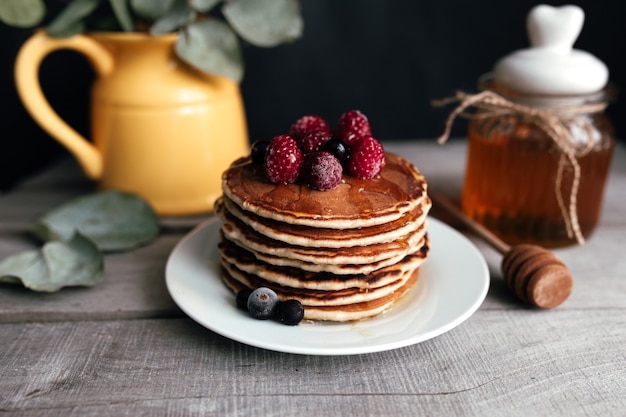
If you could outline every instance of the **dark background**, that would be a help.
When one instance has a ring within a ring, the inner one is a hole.
[[[359,109],[369,117],[374,133],[379,139],[434,140],[442,131],[445,118],[450,109],[433,108],[430,100],[452,96],[456,90],[476,91],[476,78],[490,70],[498,59],[514,50],[528,47],[525,23],[527,12],[539,2],[523,0],[301,0],[305,27],[303,37],[294,43],[270,49],[262,49],[244,45],[246,72],[242,87],[251,139],[270,138],[287,130],[292,121],[305,114],[320,114],[332,124],[348,109]],[[18,101],[11,72],[18,48],[32,32],[0,24],[0,142],[0,190],[7,190],[19,179],[67,152],[37,127]],[[577,4],[586,11],[585,25],[575,47],[592,53],[608,65],[611,81],[619,87],[625,86],[626,22],[626,0],[580,0],[576,1],[551,1],[550,5]],[[60,115],[81,133],[88,136],[89,98],[88,91],[94,74],[85,60],[74,52],[56,52],[44,62],[41,74],[43,87],[50,102]],[[607,111],[616,126],[618,137],[623,138],[626,131],[625,107],[620,95]],[[461,120],[455,125],[454,136],[464,136],[465,123]]]

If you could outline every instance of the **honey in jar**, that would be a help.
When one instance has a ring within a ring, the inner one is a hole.
[[[591,234],[599,220],[604,189],[614,146],[613,127],[603,111],[610,97],[610,89],[606,87],[609,73],[604,64],[586,52],[575,50],[572,46],[582,27],[583,11],[575,6],[553,7],[541,5],[534,8],[528,15],[527,25],[532,46],[528,49],[517,51],[499,61],[491,74],[484,77],[479,84],[482,91],[495,94],[485,98],[486,106],[480,106],[469,122],[467,164],[461,201],[463,212],[480,222],[509,244],[532,243],[548,247],[555,247],[584,242]]]

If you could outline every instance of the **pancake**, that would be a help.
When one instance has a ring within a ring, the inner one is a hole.
[[[235,266],[222,260],[221,266],[226,273],[232,278],[251,288],[268,287],[273,289],[277,294],[280,299],[297,299],[305,306],[328,306],[345,305],[374,300],[389,295],[404,284],[412,274],[413,270],[403,271],[391,271],[386,276],[389,282],[384,285],[363,290],[358,288],[350,288],[335,290],[318,290],[307,288],[296,288],[277,285],[271,281],[265,280],[255,275],[246,273]]]
[[[261,165],[253,164],[248,156],[235,161],[223,175],[222,182],[223,193],[245,211],[282,223],[308,226],[316,228],[350,229],[387,223],[396,220],[419,205],[426,195],[426,182],[422,174],[408,161],[397,155],[387,152],[385,156],[385,166],[379,175],[372,179],[360,179],[344,174],[341,185],[331,190],[319,191],[297,184],[274,184],[268,181]]]
[[[287,266],[301,269],[308,272],[321,273],[327,272],[338,275],[363,274],[368,274],[384,267],[398,263],[408,254],[413,254],[425,249],[426,238],[422,237],[415,246],[411,246],[407,252],[374,262],[358,264],[342,263],[344,264],[326,264],[311,262],[304,262],[292,259],[269,255],[258,252],[252,252],[255,258],[270,264],[278,266]]]
[[[324,267],[331,268],[336,265],[373,264],[393,258],[398,258],[419,249],[418,243],[424,238],[426,231],[426,225],[425,221],[415,230],[405,236],[401,236],[393,241],[364,246],[351,246],[335,248],[306,247],[286,244],[267,237],[249,228],[238,219],[222,208],[218,203],[216,210],[223,222],[222,231],[230,240],[256,254],[260,257],[268,257],[281,258],[285,263],[293,264],[299,262],[317,264],[320,272],[326,270],[332,271]]]
[[[266,262],[257,258],[251,253],[234,245],[225,238],[218,245],[221,259],[243,273],[267,281],[286,287],[333,291],[349,289],[355,289],[361,292],[384,286],[397,279],[398,275],[417,268],[427,259],[429,248],[427,244],[423,246],[415,253],[404,257],[396,263],[370,271],[366,268],[360,273],[344,274],[322,273],[310,272],[297,267],[281,266]]]
[[[306,305],[304,309],[304,319],[316,321],[331,321],[338,322],[355,321],[370,318],[378,315],[387,310],[417,282],[419,270],[413,271],[404,284],[388,295],[369,301],[340,305],[318,305],[316,306]],[[226,285],[235,293],[248,287],[230,276],[227,271],[222,271],[222,278]]]
[[[274,220],[268,219],[249,213],[245,213],[228,198],[224,198],[224,204],[229,213],[257,232],[272,239],[277,240],[293,245],[308,247],[338,248],[370,245],[378,243],[394,241],[398,238],[416,230],[423,223],[430,205],[430,200],[425,200],[423,205],[419,206],[405,213],[397,219],[383,224],[377,224],[350,229],[340,229],[324,228],[320,226],[314,228],[305,226],[285,224]]]

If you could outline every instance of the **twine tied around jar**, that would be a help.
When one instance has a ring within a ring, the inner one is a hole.
[[[442,106],[452,103],[458,103],[457,107],[451,112],[446,121],[444,133],[437,140],[439,144],[444,144],[450,136],[452,126],[455,119],[460,116],[470,119],[477,119],[514,114],[522,116],[533,123],[547,135],[561,151],[555,183],[555,193],[565,224],[568,238],[574,237],[581,246],[585,241],[579,225],[577,210],[577,197],[581,174],[578,159],[590,152],[594,145],[593,141],[576,142],[573,137],[569,126],[575,123],[591,137],[594,130],[590,121],[576,117],[582,114],[600,112],[606,108],[606,103],[599,103],[585,104],[570,107],[548,108],[536,108],[511,101],[492,91],[486,90],[476,94],[469,94],[458,91],[454,97],[432,101],[434,106]],[[573,177],[568,204],[565,203],[565,198],[561,189],[564,171],[568,164],[573,171]],[[465,111],[472,106],[477,112],[469,113]]]

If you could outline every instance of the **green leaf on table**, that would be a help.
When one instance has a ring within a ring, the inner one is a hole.
[[[127,4],[127,0],[109,0],[109,2],[116,18],[120,25],[123,30],[127,32],[131,32],[134,31],[134,23]]]
[[[178,57],[192,66],[209,73],[230,78],[236,82],[240,82],[243,76],[243,62],[239,42],[236,35],[227,24],[215,18],[193,22],[185,27],[176,41],[175,49]]]
[[[104,262],[102,254],[92,241],[84,237],[79,233],[75,233],[67,242],[59,241],[54,241],[46,243],[41,250],[34,250],[22,252],[8,257],[0,261],[0,282],[14,283],[21,282],[25,287],[35,291],[48,292],[53,292],[68,286],[93,286],[99,283],[103,278]]]
[[[172,8],[164,15],[155,22],[150,28],[150,33],[153,35],[162,35],[176,30],[195,18],[196,12],[188,6],[184,0],[176,0]]]
[[[39,250],[30,250],[9,256],[0,261],[0,282],[10,283],[29,282],[35,282],[48,274],[42,252]]]
[[[173,6],[175,0],[130,0],[130,6],[133,11],[139,16],[145,19],[153,21],[158,19],[165,15]]]
[[[225,17],[238,34],[247,41],[256,46],[265,47],[272,47],[282,43],[294,41],[302,35],[303,27],[303,22],[300,11],[300,5],[298,0],[231,0],[225,4],[222,10]]]
[[[39,24],[45,16],[46,8],[43,0],[0,0],[0,21],[1,21],[8,25],[26,28],[33,27]]]
[[[124,251],[146,244],[155,238],[159,231],[159,219],[155,212],[145,200],[133,194],[117,191],[105,191],[79,197],[45,214],[33,225],[33,233],[44,241],[57,240],[68,241],[76,231],[92,240],[101,251]]]
[[[48,35],[55,37],[68,37],[83,32],[85,28],[85,25],[83,19],[92,13],[96,8],[98,6],[99,0],[72,0],[61,12],[46,28]]]

